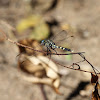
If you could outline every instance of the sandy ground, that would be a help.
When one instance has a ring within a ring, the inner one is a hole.
[[[78,28],[79,29],[83,29],[84,31],[84,26],[87,31],[87,37],[84,36],[85,33],[79,33],[75,34],[75,41],[74,46],[76,51],[84,51],[85,53],[86,58],[99,70],[100,70],[100,60],[99,62],[100,55],[99,50],[100,52],[100,30],[99,25],[100,27],[100,20],[99,22],[100,16],[100,1],[98,0],[59,0],[59,2],[56,8],[47,13],[47,16],[51,16],[57,20],[62,23],[69,24]],[[29,83],[21,79],[18,73],[19,73],[17,67],[17,60],[16,56],[18,53],[18,49],[16,45],[12,44],[7,41],[0,43],[0,100],[42,100],[42,96],[40,88],[40,86],[35,84]],[[60,90],[64,95],[62,96],[58,95],[48,86],[44,86],[44,89],[48,98],[48,100],[89,100],[91,97],[91,95],[87,96],[81,96],[80,94],[80,90],[84,90],[84,88],[88,83],[89,85],[90,79],[89,80],[88,75],[84,76],[82,72],[65,69],[70,73],[66,76],[61,77],[61,81],[63,85],[60,86]],[[14,27],[18,22],[20,19],[27,15],[25,12],[28,11],[23,7],[27,5],[24,2],[24,0],[19,2],[19,3],[15,0],[15,2],[12,2],[9,0],[6,1],[11,2],[8,7],[7,5],[6,7],[6,3],[2,3],[2,6],[0,3],[0,18],[1,22],[3,20],[10,24]],[[37,5],[39,6],[33,9],[35,10],[31,13],[35,13],[39,10],[38,14],[39,12],[41,15],[42,10],[46,9],[43,5],[44,9],[38,10],[43,6],[41,5]],[[80,66],[85,67],[84,70],[90,65],[83,63]],[[43,2],[45,6],[45,4],[50,5],[44,0],[39,1],[39,2]],[[15,4],[17,4],[19,8],[15,7]]]

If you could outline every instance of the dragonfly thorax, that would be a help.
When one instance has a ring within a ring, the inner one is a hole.
[[[48,48],[55,49],[56,47],[55,43],[51,40],[43,40],[42,39],[41,44],[46,46]]]

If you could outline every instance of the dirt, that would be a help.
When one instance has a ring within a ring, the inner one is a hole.
[[[33,7],[33,8],[29,7],[28,3],[30,3],[28,1],[24,0],[18,2],[17,0],[7,0],[7,2],[3,2],[3,0],[0,1],[2,1],[0,5],[0,21],[4,21],[15,28],[15,27],[21,19],[25,18],[29,14],[38,14],[43,15],[44,13],[44,18],[48,18],[52,19],[52,18],[56,19],[59,23],[66,24],[66,23],[71,25],[75,27],[78,33],[75,33],[75,41],[74,45],[75,51],[80,51],[85,52],[86,57],[93,65],[95,67],[99,70],[100,70],[100,60],[99,62],[100,55],[99,50],[100,52],[100,30],[99,25],[100,27],[100,20],[99,22],[100,16],[99,17],[100,11],[100,1],[98,0],[58,0],[58,2],[55,6],[48,10],[53,1],[54,0],[50,0],[48,3],[46,0],[37,0],[38,1]],[[4,42],[0,42],[0,100],[44,100],[42,94],[40,85],[34,84],[28,82],[23,80],[19,75],[19,72],[17,67],[18,65],[17,61],[18,49],[16,45],[11,43],[7,41],[2,41]],[[48,99],[49,100],[89,100],[91,97],[92,90],[91,90],[89,95],[86,95],[82,96],[80,92],[81,90],[85,90],[85,86],[89,85],[90,79],[90,74],[84,74],[84,72],[77,71],[68,69],[61,66],[60,65],[60,69],[67,70],[69,73],[61,78],[60,92],[64,95],[60,95],[56,94],[52,88],[48,86],[44,85],[44,90]],[[91,71],[91,70],[90,66],[86,63],[81,63],[82,69]],[[73,61],[78,58],[73,57]],[[30,0],[35,2],[36,0]]]

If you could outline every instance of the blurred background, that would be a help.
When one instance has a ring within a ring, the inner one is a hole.
[[[100,23],[100,0],[0,0],[0,32],[1,32],[4,31],[9,38],[15,41],[18,41],[23,44],[33,47],[34,49],[43,50],[39,45],[41,40],[46,39],[52,37],[63,30],[66,30],[71,37],[72,34],[75,38],[72,44],[75,52],[85,52],[85,56],[93,65],[95,67],[100,71],[100,59],[99,61],[100,55],[100,27],[99,29]],[[90,74],[78,71],[68,69],[61,66],[56,65],[51,61],[50,65],[48,65],[49,60],[46,58],[36,57],[39,56],[45,57],[44,53],[35,52],[28,50],[22,48],[15,45],[14,44],[4,40],[1,33],[0,34],[0,100],[88,100],[91,98],[91,94],[94,87],[90,84],[90,78],[91,80]],[[76,56],[62,57],[61,60],[55,59],[60,63],[64,65],[69,65],[73,62],[82,60],[78,55]],[[91,67],[87,63],[83,62],[84,63],[80,63],[81,69],[85,70],[92,71]],[[56,69],[56,72],[52,70],[51,74],[49,76],[50,66]],[[18,58],[17,55],[24,52],[25,53]],[[24,60],[27,61],[23,65],[21,64]],[[35,70],[32,66],[39,68]],[[32,58],[29,56],[33,54]],[[56,58],[60,58],[57,55]],[[37,62],[37,65],[34,64]]]

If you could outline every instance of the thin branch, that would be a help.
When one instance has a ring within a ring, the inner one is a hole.
[[[91,66],[95,74],[97,75],[96,71],[95,70],[95,69],[99,72],[91,63],[87,60],[83,54],[78,54]]]
[[[76,69],[70,68],[71,66],[70,67],[62,65],[55,61],[51,59],[51,60],[57,64],[58,64],[69,69],[81,71],[83,72],[94,73],[97,75],[98,74],[100,74],[100,73],[96,73],[95,69],[98,70],[85,58],[86,57],[82,54],[86,52],[81,52],[73,53],[63,54],[59,54],[48,52],[48,54],[53,55],[69,55],[78,54],[89,64],[90,64],[94,72],[84,71],[86,70]],[[20,46],[33,50],[39,52],[43,52],[41,53],[47,54],[47,52],[39,50],[36,50],[31,47],[21,44],[12,40],[7,37],[4,31],[0,30],[1,34],[2,32],[4,36],[6,40],[7,40],[12,43],[17,45]],[[72,66],[73,68],[73,63]],[[49,58],[49,57],[48,56],[48,58]],[[75,63],[74,62],[74,64],[75,64]],[[77,63],[76,64],[77,66]],[[79,66],[78,65],[78,67],[79,67]]]
[[[69,69],[76,70],[89,73],[95,73],[93,72],[87,71],[79,69],[75,69],[71,68],[71,66],[74,67],[72,66],[73,64],[70,66],[66,66],[59,63],[51,59],[52,61],[59,65]],[[100,73],[96,73],[96,74],[100,74]]]

